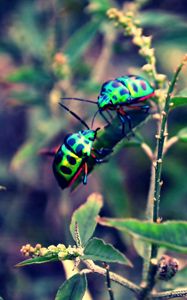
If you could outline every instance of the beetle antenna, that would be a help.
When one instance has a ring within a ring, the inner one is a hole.
[[[65,98],[61,98],[61,100],[76,100],[77,101],[90,103],[98,105],[97,104],[97,102],[91,100],[78,98],[73,98],[75,97],[71,98],[72,97],[68,98],[70,97],[67,98],[66,96]]]
[[[89,130],[90,129],[86,122],[80,118],[77,114],[72,111],[67,107],[61,103],[58,104],[72,115],[78,120]]]
[[[95,113],[92,119],[91,126],[91,130],[93,127],[93,126],[96,116],[100,110],[99,108]]]

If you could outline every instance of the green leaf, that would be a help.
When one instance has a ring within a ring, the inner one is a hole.
[[[16,46],[22,51],[22,55],[26,56],[31,55],[36,58],[42,60],[48,56],[49,56],[49,50],[47,46],[49,34],[50,34],[50,26],[38,26],[38,22],[36,14],[36,7],[35,3],[31,1],[32,2],[24,2],[20,7],[14,17],[14,25],[9,32],[9,36]]]
[[[179,140],[183,142],[187,142],[187,127],[184,128],[178,132],[177,137],[178,135]]]
[[[146,249],[147,250],[148,245],[146,245],[145,241],[139,240],[141,239],[134,238],[133,241],[133,245],[135,249],[138,254],[139,255],[146,260],[148,259],[147,253]]]
[[[23,165],[27,162],[29,158],[33,157],[34,153],[36,155],[38,149],[35,144],[31,141],[27,141],[26,143],[21,146],[13,158],[12,162],[11,163],[11,168],[15,171],[20,170]]]
[[[155,15],[155,10],[148,10],[150,11],[142,12],[141,13],[139,16],[142,25],[150,27],[159,27],[163,30],[162,31],[166,30],[164,31],[169,32],[174,30],[172,29],[178,29],[180,30],[182,28],[187,29],[187,25],[184,19],[182,18],[178,15],[161,11],[156,11],[156,18]],[[172,24],[172,26],[169,26],[168,28],[168,24]]]
[[[98,215],[102,206],[102,198],[100,194],[92,193],[88,198],[88,199],[85,204],[81,205],[73,214],[70,226],[70,230],[73,237],[76,242],[75,233],[75,227],[77,223],[78,227],[81,242],[82,246],[84,246],[90,238],[92,235],[95,229],[97,222],[96,223],[96,218]]]
[[[98,20],[91,21],[76,31],[71,37],[68,41],[64,48],[64,52],[69,58],[71,64],[73,64],[84,52],[93,39],[97,32],[100,26],[101,20],[102,19],[96,19]]]
[[[181,221],[169,221],[159,224],[145,221],[141,221],[134,219],[115,219],[101,218],[97,220],[102,225],[114,227],[122,231],[124,231],[135,237],[151,243],[154,243],[165,248],[173,250],[177,252],[187,253],[187,222]]]
[[[49,262],[58,261],[59,259],[58,260],[58,255],[54,255],[54,254],[52,255],[48,255],[47,257],[47,255],[43,257],[37,257],[28,259],[21,262],[16,265],[16,267],[20,267],[34,264],[40,264]]]
[[[187,105],[187,88],[186,88],[182,90],[178,93],[178,94],[171,98],[171,102],[173,103],[173,107],[172,105],[171,109],[175,108],[179,106],[182,106]]]
[[[56,295],[55,300],[81,300],[83,297],[85,293],[87,287],[87,283],[86,276],[84,275],[76,274],[69,279],[64,282],[60,287]]]
[[[44,85],[48,84],[51,80],[50,76],[45,72],[42,69],[30,67],[28,66],[24,66],[22,67],[21,67],[12,73],[7,76],[6,79],[7,80],[12,83],[24,83],[34,85],[38,87],[44,86]]]
[[[129,196],[126,189],[124,185],[124,174],[123,170],[119,167],[119,161],[115,158],[117,157],[113,157],[110,161],[109,163],[103,164],[103,166],[97,170],[97,171],[99,175],[102,180],[101,181],[102,193],[107,200],[107,202],[113,212],[113,216],[116,217],[129,217],[130,214],[131,216],[130,209],[131,208]],[[111,172],[111,170],[115,170],[115,172]]]
[[[39,94],[39,92],[34,89],[30,87],[27,87],[27,90],[25,87],[23,90],[19,91],[12,90],[10,94],[11,98],[15,98],[18,103],[22,105],[22,104],[31,105],[44,105],[44,101],[43,96]]]
[[[105,243],[102,239],[94,238],[90,240],[89,241],[85,247],[83,259],[90,259],[94,261],[110,262],[119,263],[127,265],[132,266],[131,262],[127,259],[127,257],[114,247],[111,244]]]
[[[89,0],[89,4],[88,9],[91,13],[97,14],[101,14],[106,17],[106,13],[108,9],[114,6],[114,3],[112,1],[108,0],[101,0],[103,1],[97,0]]]
[[[171,107],[172,109],[177,107],[187,105],[187,95],[186,97],[178,96],[173,96],[175,97],[171,98],[171,103],[173,103],[173,106]]]

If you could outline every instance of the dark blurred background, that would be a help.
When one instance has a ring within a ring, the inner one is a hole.
[[[16,269],[14,265],[23,259],[19,251],[22,245],[27,243],[48,245],[62,243],[68,244],[72,242],[69,230],[69,225],[72,213],[92,192],[102,192],[104,199],[104,207],[101,215],[117,217],[131,217],[144,218],[147,194],[149,188],[150,162],[140,148],[125,148],[111,158],[109,163],[98,167],[89,178],[87,186],[80,186],[71,194],[69,190],[61,191],[54,178],[51,167],[53,159],[39,155],[41,149],[54,147],[62,142],[66,134],[80,129],[81,125],[64,111],[60,110],[58,104],[60,97],[79,97],[96,100],[102,84],[106,80],[130,73],[140,74],[140,68],[145,63],[141,57],[137,55],[138,50],[131,42],[129,38],[125,38],[121,29],[116,30],[106,17],[106,10],[112,6],[122,7],[127,1],[93,0],[88,1],[74,0],[1,0],[0,13],[0,185],[7,188],[0,191],[0,294],[4,299],[25,300],[33,299],[42,300],[53,300],[57,289],[64,279],[64,272],[60,263],[37,265]],[[144,35],[153,35],[153,45],[156,49],[157,65],[158,71],[166,74],[170,80],[173,71],[187,49],[187,9],[185,0],[144,1],[139,17],[144,28]],[[174,146],[169,152],[165,161],[163,173],[164,183],[162,194],[161,214],[164,219],[186,219],[187,192],[186,177],[186,145],[181,143]],[[127,238],[110,229],[98,228],[96,234],[117,247],[133,260],[136,269],[130,271],[123,267],[112,266],[112,269],[139,282],[142,261]],[[184,108],[179,108],[170,114],[169,131],[170,136],[174,135],[185,126],[186,112]],[[94,300],[107,299],[107,295],[99,276],[93,275],[89,280],[89,286]],[[92,105],[71,101],[68,105],[89,123],[95,109]],[[155,147],[155,123],[151,120],[140,132],[151,146]],[[186,69],[177,84],[177,90],[184,89],[187,83]],[[123,299],[130,294],[115,285],[117,299]],[[103,122],[98,118],[96,125],[102,126]]]

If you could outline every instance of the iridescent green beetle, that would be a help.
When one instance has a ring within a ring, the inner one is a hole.
[[[129,125],[130,131],[132,128],[130,115],[129,117],[128,113],[124,110],[124,106],[132,109],[136,109],[143,110],[147,112],[149,109],[149,105],[136,105],[136,104],[146,100],[154,96],[154,91],[148,81],[143,78],[139,76],[133,75],[129,75],[127,76],[123,76],[106,82],[102,85],[99,97],[98,98],[98,112],[102,113],[103,111],[114,110],[116,111],[119,118],[122,124],[122,133],[125,133],[125,122],[127,121]]]
[[[98,112],[99,112],[106,121],[110,123],[106,117],[103,113],[104,111],[108,112],[112,110],[117,112],[117,114],[122,124],[122,133],[125,134],[125,124],[127,120],[130,130],[132,130],[131,119],[127,111],[125,111],[125,107],[129,109],[138,110],[148,112],[149,108],[148,104],[142,106],[142,102],[154,96],[154,91],[152,87],[149,82],[140,76],[134,75],[120,76],[113,80],[110,80],[104,83],[101,88],[100,94],[99,94],[97,103],[94,101],[84,99],[76,98],[63,98],[64,100],[69,99],[73,99],[86,102],[92,103],[98,105],[98,109],[95,114],[93,118],[92,125],[95,118]]]
[[[60,103],[63,108],[68,111],[85,126],[88,130],[82,130],[77,133],[70,134],[66,136],[64,141],[55,154],[53,165],[53,171],[56,179],[61,188],[64,189],[72,185],[81,173],[84,170],[83,183],[84,184],[88,183],[87,182],[88,167],[87,164],[88,159],[91,155],[94,158],[96,163],[101,163],[107,161],[100,158],[97,158],[93,152],[94,151],[100,156],[107,153],[111,152],[106,149],[96,150],[93,149],[93,143],[96,139],[98,128],[95,130],[91,130],[87,124],[81,118],[71,111],[65,106]]]

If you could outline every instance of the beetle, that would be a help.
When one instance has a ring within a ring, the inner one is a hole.
[[[68,134],[65,138],[63,143],[56,152],[54,157],[53,166],[53,172],[56,179],[60,187],[64,189],[72,185],[75,181],[80,175],[83,170],[84,174],[83,179],[83,184],[87,184],[88,166],[87,162],[90,156],[94,159],[96,163],[102,163],[107,161],[103,159],[96,157],[95,153],[100,156],[108,154],[112,151],[103,148],[100,150],[93,150],[93,143],[95,140],[97,135],[97,131],[101,128],[97,128],[96,130],[91,130],[84,120],[83,120],[77,115],[72,111],[65,106],[63,104],[59,103],[61,107],[68,111],[70,113],[83,124],[86,128],[86,130],[81,130],[77,133]]]
[[[143,77],[135,75],[125,75],[127,76],[122,76],[106,82],[102,85],[98,98],[97,102],[91,100],[76,98],[61,98],[65,100],[72,99],[92,103],[98,105],[98,109],[95,114],[92,121],[92,126],[98,111],[104,119],[110,124],[110,122],[103,113],[105,111],[107,112],[112,111],[116,111],[117,114],[122,124],[122,134],[126,135],[125,134],[125,124],[127,120],[130,130],[132,130],[131,117],[125,109],[125,107],[129,109],[138,110],[148,112],[149,110],[149,104],[143,105],[142,106],[142,102],[154,96],[154,90],[148,81],[143,78]]]

